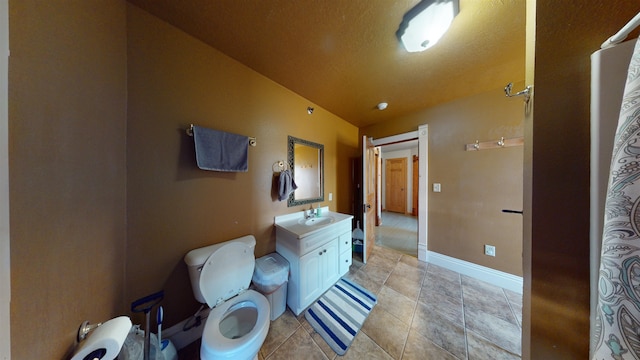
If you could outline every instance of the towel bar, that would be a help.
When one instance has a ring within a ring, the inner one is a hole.
[[[194,125],[192,124],[190,124],[190,125],[185,131],[188,136],[193,137],[193,129]],[[248,137],[250,146],[254,147],[258,144],[257,143],[256,137]]]

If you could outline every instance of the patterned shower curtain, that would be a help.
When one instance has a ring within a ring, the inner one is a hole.
[[[634,51],[629,67],[615,139],[605,206],[605,214],[598,288],[598,298],[592,343],[592,360],[615,359],[640,359],[640,38],[636,43]]]

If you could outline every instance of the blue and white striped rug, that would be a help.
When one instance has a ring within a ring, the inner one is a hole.
[[[314,329],[338,355],[344,355],[371,311],[377,302],[376,296],[351,280],[342,278],[305,311],[306,319]]]

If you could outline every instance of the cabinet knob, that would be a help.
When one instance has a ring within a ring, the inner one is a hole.
[[[326,253],[327,250],[325,249],[324,248],[323,253]]]
[[[319,255],[322,255],[322,251],[321,252],[320,250]]]

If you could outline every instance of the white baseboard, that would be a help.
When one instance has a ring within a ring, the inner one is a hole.
[[[523,278],[521,277],[479,265],[469,262],[444,255],[434,252],[428,251],[427,254],[426,262],[446,268],[457,272],[492,284],[512,291],[521,294],[523,293]]]

